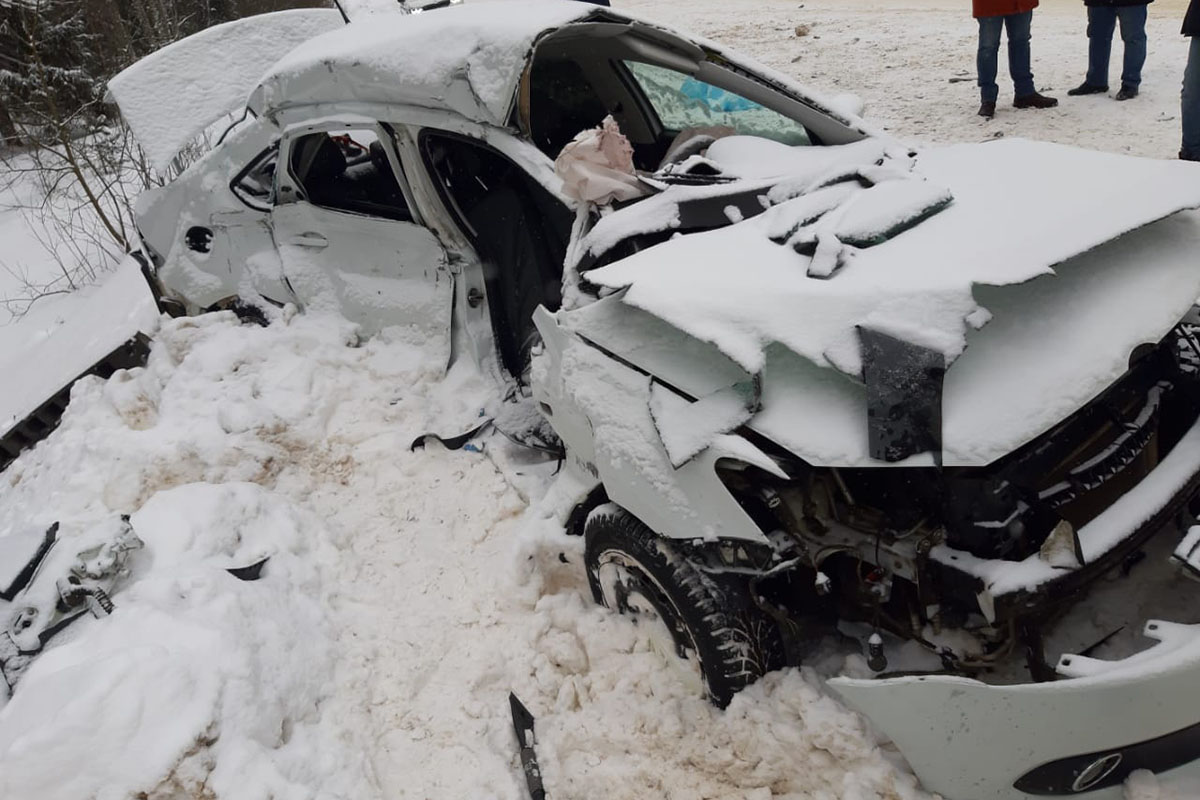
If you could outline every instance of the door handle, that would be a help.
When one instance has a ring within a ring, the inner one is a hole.
[[[318,249],[322,249],[328,246],[328,239],[323,235],[319,233],[310,231],[302,233],[292,237],[286,241],[286,244]]]

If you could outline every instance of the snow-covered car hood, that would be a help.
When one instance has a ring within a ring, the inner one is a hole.
[[[1200,296],[1200,274],[1194,257],[1200,242],[1200,216],[1176,212],[1200,206],[1200,171],[1188,164],[1124,157],[1020,139],[922,150],[910,162],[883,143],[869,140],[837,148],[796,148],[767,161],[738,142],[709,154],[726,172],[740,172],[748,186],[761,179],[764,214],[716,230],[678,237],[586,274],[590,283],[620,291],[621,309],[564,316],[564,323],[696,397],[712,393],[727,376],[760,376],[763,408],[747,424],[812,462],[834,466],[878,466],[868,442],[863,336],[879,333],[944,359],[947,369],[941,399],[941,462],[947,465],[985,465],[1028,442],[1082,406],[1124,373],[1136,345],[1160,340]],[[581,244],[601,251],[628,232],[676,225],[669,191],[604,219]],[[630,344],[629,326],[662,328],[661,321],[710,346],[676,362],[653,349]],[[831,194],[838,176],[853,175],[842,195]],[[893,233],[870,237],[862,234],[892,225]],[[724,367],[699,366],[719,359]]]

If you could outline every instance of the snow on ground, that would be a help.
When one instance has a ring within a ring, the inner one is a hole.
[[[27,285],[43,285],[57,277],[57,266],[49,256],[39,237],[39,229],[21,208],[37,202],[37,186],[31,176],[10,174],[0,176],[0,269],[0,325],[6,324],[18,312],[24,311],[28,297]],[[18,170],[26,163],[24,159],[17,159]]]
[[[991,122],[978,117],[979,95],[975,80],[976,25],[964,0],[739,0],[614,0],[614,6],[663,20],[731,46],[809,86],[829,94],[851,91],[867,101],[866,118],[901,137],[928,142],[980,141],[999,136],[1021,136],[1122,153],[1162,158],[1174,158],[1180,146],[1179,96],[1188,43],[1179,33],[1187,0],[1158,0],[1149,6],[1148,55],[1139,98],[1118,104],[1110,96],[1118,89],[1122,47],[1119,36],[1115,37],[1108,96],[1068,97],[1066,91],[1082,82],[1087,64],[1086,13],[1080,0],[1043,0],[1033,16],[1032,67],[1038,89],[1059,98],[1060,106],[1049,110],[1018,110],[1011,107],[1012,88],[1002,44],[997,115]],[[797,25],[809,26],[807,36],[796,37]]]
[[[147,368],[78,383],[60,429],[0,476],[0,532],[62,520],[64,545],[94,522],[127,512],[144,542],[111,617],[74,624],[27,672],[13,699],[0,708],[0,798],[220,798],[524,798],[506,695],[514,690],[536,715],[540,754],[551,798],[750,798],[922,798],[893,753],[878,747],[859,719],[826,695],[811,670],[787,670],[767,677],[719,713],[687,690],[643,629],[592,605],[582,571],[580,542],[566,538],[554,518],[564,486],[541,497],[551,465],[530,463],[492,437],[481,452],[407,449],[418,433],[463,429],[474,419],[489,387],[461,367],[445,377],[404,344],[385,335],[354,347],[342,321],[316,317],[283,318],[267,329],[239,326],[230,314],[164,321]],[[618,0],[617,5],[669,19],[736,46],[818,88],[862,93],[874,118],[898,134],[935,141],[978,140],[1003,132],[1168,158],[1178,145],[1177,90],[1184,45],[1176,34],[1180,0],[1152,4],[1151,51],[1142,97],[1120,106],[1107,98],[1068,99],[1054,112],[1002,110],[992,123],[974,117],[977,96],[970,82],[949,83],[972,72],[974,25],[960,3],[947,0],[832,1]],[[1037,83],[1060,94],[1081,78],[1085,43],[1080,3],[1048,0],[1034,22]],[[261,581],[242,583],[224,570],[271,554]],[[1138,798],[1157,795],[1152,781],[1130,789]],[[12,217],[5,216],[2,241],[11,250]],[[792,31],[801,22],[813,27],[803,39]]]
[[[0,530],[63,520],[66,534],[118,513],[129,513],[145,545],[111,618],[81,621],[29,669],[0,718],[0,798],[173,797],[261,798],[266,797],[523,797],[506,695],[514,689],[535,714],[548,787],[555,798],[915,798],[914,781],[877,750],[858,719],[825,695],[812,675],[793,670],[774,675],[719,712],[690,692],[638,627],[591,605],[579,547],[549,518],[556,494],[529,510],[514,485],[535,486],[552,466],[524,463],[491,438],[482,452],[407,449],[413,438],[441,422],[472,419],[486,386],[470,371],[454,371],[444,381],[407,346],[382,337],[353,348],[339,320],[301,316],[265,329],[239,326],[230,313],[164,322],[147,368],[79,382],[59,431],[4,472],[0,490]],[[242,584],[223,571],[271,555],[262,581]]]

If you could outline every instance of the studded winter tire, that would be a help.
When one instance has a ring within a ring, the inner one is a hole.
[[[595,601],[620,613],[637,615],[638,620],[660,625],[668,631],[676,656],[699,677],[697,682],[716,706],[726,707],[735,693],[783,663],[783,649],[777,628],[769,618],[750,603],[745,582],[740,577],[709,574],[683,556],[678,545],[658,535],[628,513],[611,503],[592,511],[584,527],[586,568]]]

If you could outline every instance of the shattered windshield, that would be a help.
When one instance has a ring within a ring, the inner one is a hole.
[[[739,134],[758,136],[789,145],[811,145],[812,141],[805,127],[794,120],[735,93],[671,69],[635,61],[623,61],[625,65],[654,109],[665,129],[677,132],[693,128],[730,127]]]

